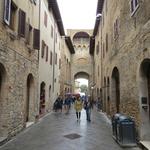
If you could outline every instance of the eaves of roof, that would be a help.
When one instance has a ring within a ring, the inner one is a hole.
[[[97,34],[100,22],[101,18],[102,11],[103,9],[103,5],[105,0],[98,0],[97,7],[96,16],[97,16],[95,21],[95,25],[93,31],[93,35],[90,39],[90,54],[94,54],[95,44],[95,37]]]
[[[55,17],[59,32],[61,36],[65,36],[65,33],[63,24],[60,12],[58,5],[57,0],[48,0],[49,8],[51,8],[53,12],[54,16]]]
[[[69,36],[66,36],[65,39],[65,41],[69,50],[71,54],[74,54],[75,52],[71,39]]]

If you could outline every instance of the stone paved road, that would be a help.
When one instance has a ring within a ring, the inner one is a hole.
[[[77,122],[74,110],[71,110],[68,114],[64,113],[52,113],[48,115],[41,120],[37,124],[33,125],[18,135],[12,140],[0,148],[0,150],[123,150],[112,138],[111,127],[108,121],[103,113],[99,113],[94,110],[93,109],[92,116],[92,122],[88,123],[85,118],[85,112],[83,109],[82,113],[82,117],[80,122]],[[65,137],[64,136],[64,135],[73,134],[71,133],[75,133],[80,135],[82,137],[72,140]],[[139,150],[139,148],[125,148],[125,150]]]

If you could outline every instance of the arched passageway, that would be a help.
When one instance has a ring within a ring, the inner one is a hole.
[[[139,75],[139,101],[141,116],[141,139],[144,140],[148,140],[149,142],[150,138],[150,129],[149,131],[150,127],[150,59],[146,59],[144,60],[143,60],[140,66]]]
[[[25,107],[25,122],[31,121],[30,120],[30,115],[32,114],[30,114],[32,107],[31,105],[35,104],[34,103],[34,79],[32,74],[29,74],[27,78],[27,93]]]
[[[75,74],[74,77],[74,93],[79,93],[84,91],[85,95],[89,95],[89,85],[88,87],[89,81],[89,74],[85,72],[79,72]],[[81,90],[80,86],[81,84],[87,86],[87,88],[85,87],[84,86]],[[83,89],[84,87],[85,89],[86,90]]]
[[[46,87],[45,82],[42,82],[40,86],[40,102],[39,113],[40,115],[45,113],[45,95],[46,97],[45,89]]]
[[[112,72],[112,86],[111,87],[112,91],[111,95],[112,93],[112,100],[115,101],[116,112],[118,113],[120,110],[120,82],[119,71],[117,67],[115,67]]]

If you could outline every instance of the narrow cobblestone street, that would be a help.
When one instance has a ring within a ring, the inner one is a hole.
[[[70,112],[66,114],[65,112],[61,113],[56,113],[54,112],[49,114],[38,122],[37,124],[31,126],[15,137],[10,141],[6,144],[1,147],[0,150],[120,150],[124,149],[122,148],[114,141],[112,137],[111,126],[110,122],[103,113],[100,113],[95,110],[92,111],[92,120],[90,123],[86,121],[86,115],[84,109],[82,112],[81,122],[77,122],[74,110],[72,108]],[[78,135],[71,136],[72,140],[63,136],[67,135],[69,134],[76,134]],[[134,148],[125,148],[125,150],[138,150],[140,149],[136,147]]]

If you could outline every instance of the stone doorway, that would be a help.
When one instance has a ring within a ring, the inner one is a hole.
[[[119,71],[116,66],[113,70],[112,75],[112,86],[111,87],[112,91],[111,95],[112,93],[112,98],[115,102],[115,104],[116,112],[119,113],[120,111],[120,82]]]
[[[149,131],[150,127],[150,59],[147,59],[143,60],[143,61],[140,66],[140,70],[139,87],[139,103],[140,107],[141,121],[141,127],[140,131],[141,139],[142,140],[150,141],[150,129]]]
[[[41,115],[45,113],[45,86],[46,86],[44,82],[42,82],[40,86],[40,103],[39,114]]]
[[[110,84],[109,77],[107,77],[107,114],[110,115],[110,95],[109,97],[110,93]]]
[[[27,78],[27,94],[25,108],[25,122],[29,122],[30,120],[30,116],[31,112],[29,112],[33,109],[31,105],[34,101],[34,82],[33,75],[31,74],[29,74]]]
[[[3,112],[4,106],[3,108],[4,104],[6,95],[4,94],[8,93],[6,86],[6,71],[4,66],[2,66],[4,65],[0,63],[0,138],[6,134],[8,134],[4,131],[7,131],[7,127],[5,130],[4,125],[5,124],[6,124],[5,120],[2,120],[6,118],[3,118]],[[7,109],[6,106],[5,109]]]

